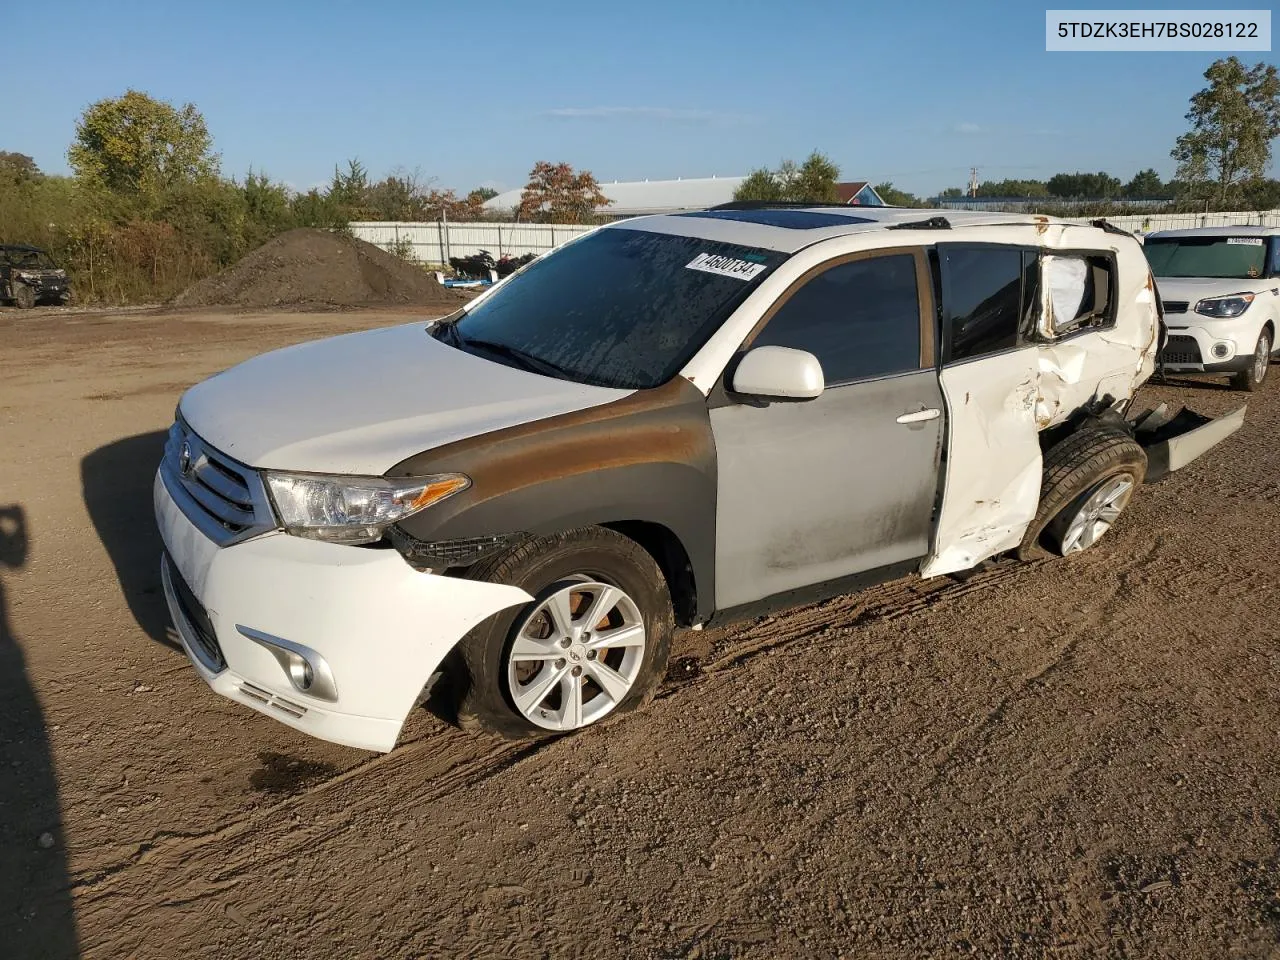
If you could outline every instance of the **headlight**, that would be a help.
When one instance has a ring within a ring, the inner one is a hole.
[[[1239,316],[1245,312],[1256,296],[1250,292],[1222,297],[1209,298],[1199,301],[1194,308],[1195,312],[1205,316],[1217,318],[1231,318]]]
[[[293,535],[328,541],[352,544],[374,542],[381,538],[386,528],[470,486],[470,479],[463,474],[445,474],[395,480],[373,477],[350,477],[266,472],[264,476],[281,523]]]

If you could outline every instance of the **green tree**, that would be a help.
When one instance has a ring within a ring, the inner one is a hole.
[[[499,195],[498,191],[490,187],[478,187],[467,194],[467,200],[472,201],[479,205]]]
[[[1106,199],[1119,196],[1123,189],[1123,184],[1119,179],[1103,172],[1095,173],[1059,173],[1050,178],[1045,185],[1049,194],[1063,199]]]
[[[1214,62],[1203,74],[1209,85],[1190,98],[1190,109],[1185,118],[1192,125],[1191,130],[1178,138],[1170,155],[1178,162],[1177,179],[1192,184],[1214,183],[1218,201],[1224,201],[1244,182],[1263,178],[1271,158],[1272,142],[1280,133],[1280,77],[1275,66],[1260,62],[1249,69],[1237,57],[1232,56]]]
[[[1149,168],[1137,173],[1123,189],[1124,196],[1131,199],[1142,199],[1161,198],[1169,196],[1169,190],[1156,170]]]
[[[839,167],[827,157],[815,150],[799,166],[793,160],[784,160],[775,172],[762,168],[752,172],[735,191],[733,199],[743,201],[826,203],[839,201],[837,184],[840,173]]]
[[[67,153],[71,167],[83,182],[121,195],[153,197],[177,185],[218,175],[219,159],[212,151],[212,141],[201,113],[190,102],[179,108],[132,89],[120,97],[101,100],[87,108],[76,123],[75,138]]]
[[[341,211],[345,221],[365,219],[367,214],[367,203],[370,186],[367,168],[357,159],[349,159],[345,171],[335,165],[333,176],[326,194],[326,199],[337,210]]]
[[[733,194],[733,199],[739,201],[776,202],[783,200],[782,187],[778,180],[772,172],[765,168],[761,168],[751,172],[738,187]]]
[[[915,207],[923,206],[923,202],[915,195],[895,188],[892,182],[888,181],[873,186],[875,191],[888,206]]]
[[[1030,197],[1047,197],[1049,192],[1044,182],[1035,180],[1026,180],[1007,179],[999,181],[984,181],[979,184],[975,195],[980,198],[1005,197],[1025,198]]]
[[[15,185],[40,179],[42,175],[33,158],[24,154],[6,151],[0,151],[0,184]]]
[[[522,193],[517,218],[528,220],[538,219],[544,222],[576,224],[589,219],[599,208],[612,202],[602,193],[594,176],[588,171],[575,172],[569,163],[554,163],[539,160],[531,170],[528,182]]]

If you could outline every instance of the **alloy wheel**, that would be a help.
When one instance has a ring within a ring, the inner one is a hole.
[[[632,690],[639,675],[645,653],[646,633],[641,613],[635,602],[621,588],[581,575],[558,587],[517,623],[507,654],[507,679],[511,699],[517,710],[532,723],[547,730],[566,732],[595,723],[616,708]]]

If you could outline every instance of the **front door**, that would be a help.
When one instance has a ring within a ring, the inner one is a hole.
[[[800,279],[766,315],[743,347],[778,345],[807,350],[819,358],[827,385],[822,395],[810,401],[758,403],[727,396],[709,411],[718,458],[716,607],[722,609],[927,556],[937,489],[944,406],[934,357],[932,284],[923,250],[897,249],[866,252],[827,262]]]

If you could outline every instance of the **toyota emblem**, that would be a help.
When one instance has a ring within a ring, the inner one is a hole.
[[[180,472],[183,476],[189,476],[191,469],[192,450],[189,442],[184,441],[181,446],[178,460],[178,464]]]

